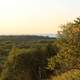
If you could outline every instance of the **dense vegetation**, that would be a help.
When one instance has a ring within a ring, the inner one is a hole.
[[[61,31],[58,32],[58,36],[56,38],[52,38],[39,36],[1,36],[0,39],[0,80],[48,80],[46,79],[53,80],[80,80],[80,18],[78,18],[72,22],[61,26]]]
[[[51,56],[51,60],[50,58],[49,61],[48,65],[49,69],[53,70],[55,75],[55,79],[53,76],[52,80],[80,80],[80,18],[78,18],[72,22],[65,25],[63,25],[61,26],[62,30],[63,31],[60,31],[58,35],[59,35],[59,38],[57,40],[57,44],[60,50],[59,51],[56,56],[52,57]]]
[[[9,80],[23,80],[21,79],[25,80],[29,80],[29,78],[31,78],[30,80],[32,79],[35,80],[39,80],[41,77],[46,78],[47,78],[47,74],[46,73],[47,71],[45,67],[47,66],[48,62],[47,58],[51,56],[49,55],[51,55],[54,53],[52,53],[54,49],[53,48],[54,46],[52,45],[56,39],[57,38],[52,38],[40,36],[0,36],[0,69],[1,79],[4,80],[8,79]],[[50,51],[50,54],[49,53]]]

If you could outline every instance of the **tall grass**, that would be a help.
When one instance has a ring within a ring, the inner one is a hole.
[[[60,75],[53,77],[55,76],[51,76],[51,80],[80,80],[80,70],[74,69],[75,70],[71,70],[67,72],[63,73]]]

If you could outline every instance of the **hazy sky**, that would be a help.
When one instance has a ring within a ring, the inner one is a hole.
[[[41,33],[39,34],[50,33],[57,33],[57,29],[58,30],[60,25],[70,21],[74,19],[79,16],[80,16],[80,0],[0,0],[0,34],[36,34]]]

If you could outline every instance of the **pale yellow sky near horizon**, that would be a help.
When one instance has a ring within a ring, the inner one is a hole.
[[[52,33],[57,33],[58,30],[60,25],[68,22],[75,19],[75,18],[79,16],[80,13],[79,8],[80,7],[77,1],[73,0],[70,1],[68,0],[61,0],[63,1],[59,0],[0,0],[0,34],[6,34],[4,35],[9,34],[37,34],[41,33],[39,34]],[[71,3],[71,1],[75,2],[73,3]],[[79,0],[78,1],[80,2]]]

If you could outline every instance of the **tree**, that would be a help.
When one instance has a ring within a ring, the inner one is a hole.
[[[50,69],[55,71],[56,74],[60,74],[68,71],[72,69],[80,69],[80,18],[78,18],[72,22],[65,25],[62,25],[61,28],[63,30],[59,31],[57,42],[58,46],[60,49],[59,53],[55,56],[49,59],[49,64],[48,64]]]

